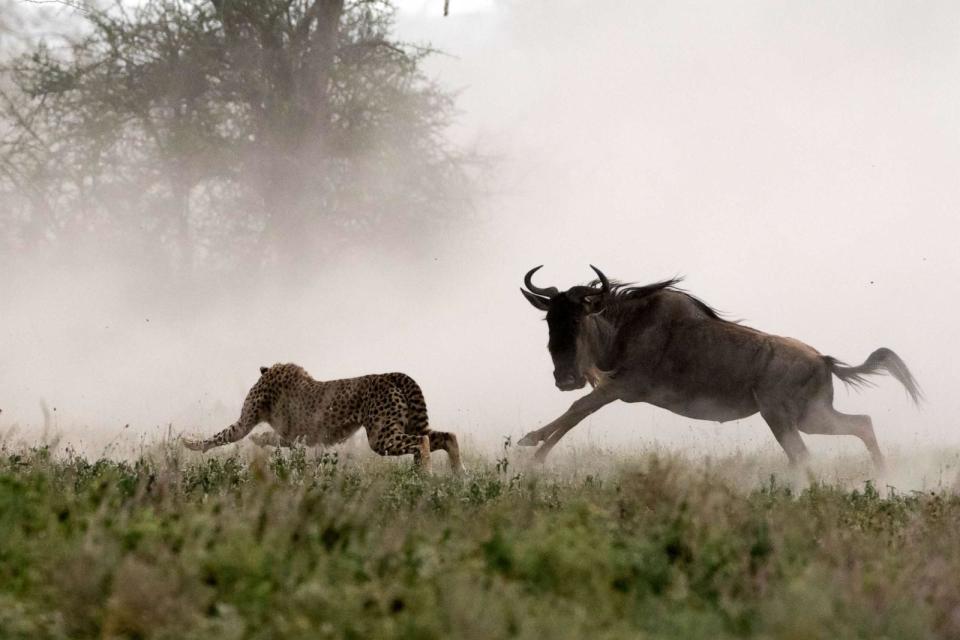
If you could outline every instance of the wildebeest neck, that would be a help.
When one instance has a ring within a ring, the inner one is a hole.
[[[616,374],[621,365],[618,345],[622,342],[620,337],[639,335],[654,327],[664,328],[679,318],[697,317],[721,321],[714,310],[699,300],[685,293],[672,288],[673,281],[643,287],[619,288],[602,303],[602,312],[587,316],[581,324],[578,339],[577,365],[579,370],[595,386],[594,378],[599,377],[599,381]]]
[[[583,319],[577,341],[577,368],[590,384],[595,387],[599,385],[609,372],[610,365],[609,360],[616,332],[615,326],[600,314],[592,314]]]

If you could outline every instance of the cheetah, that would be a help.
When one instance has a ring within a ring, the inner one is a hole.
[[[251,389],[244,402],[239,421],[206,440],[183,440],[188,449],[203,451],[240,440],[262,421],[271,425],[273,432],[254,436],[250,439],[260,446],[289,446],[298,440],[309,446],[330,445],[342,442],[364,426],[372,450],[383,456],[413,454],[415,463],[422,468],[429,468],[431,450],[446,449],[452,470],[458,473],[463,470],[456,436],[452,433],[433,431],[428,427],[426,406],[421,389],[411,377],[402,373],[390,373],[327,381],[316,381],[299,365],[289,363],[260,368],[261,376]]]

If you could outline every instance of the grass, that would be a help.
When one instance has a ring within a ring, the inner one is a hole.
[[[853,489],[819,482],[742,481],[758,469],[749,458],[692,461],[665,454],[637,455],[590,472],[589,459],[568,460],[540,470],[523,467],[520,455],[508,448],[499,460],[473,460],[469,475],[419,474],[408,463],[296,450],[268,455],[239,450],[201,457],[162,445],[133,461],[89,460],[71,453],[54,455],[46,448],[0,451],[0,638],[733,638],[956,638],[960,629],[960,499],[949,490],[902,493],[865,484]]]

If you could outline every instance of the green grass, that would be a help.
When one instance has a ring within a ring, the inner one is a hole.
[[[638,455],[591,472],[588,459],[541,469],[518,469],[520,456],[512,451],[497,461],[474,460],[467,477],[450,477],[439,455],[435,475],[418,474],[408,463],[295,451],[269,456],[234,451],[200,458],[162,445],[133,462],[89,461],[74,454],[51,455],[47,448],[0,452],[0,637],[5,638],[672,638],[956,638],[960,631],[960,498],[947,491],[881,494],[868,483],[854,490],[811,481],[798,490],[772,479],[751,485],[736,479],[757,472],[748,460],[736,458],[695,462],[664,454]]]

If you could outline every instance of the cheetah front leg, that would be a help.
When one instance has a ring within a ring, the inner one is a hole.
[[[285,447],[289,448],[294,446],[294,442],[287,439],[275,432],[267,432],[250,436],[250,440],[255,444],[261,447],[266,447],[270,446],[278,448]]]
[[[245,423],[241,420],[208,439],[203,440],[181,439],[186,448],[191,450],[205,452],[213,448],[238,441],[244,437],[255,427],[257,423]]]
[[[232,425],[213,436],[204,440],[182,439],[183,444],[186,448],[197,451],[205,452],[212,448],[238,441],[247,435],[260,423],[263,412],[259,399],[251,392],[244,404],[240,419]]]

